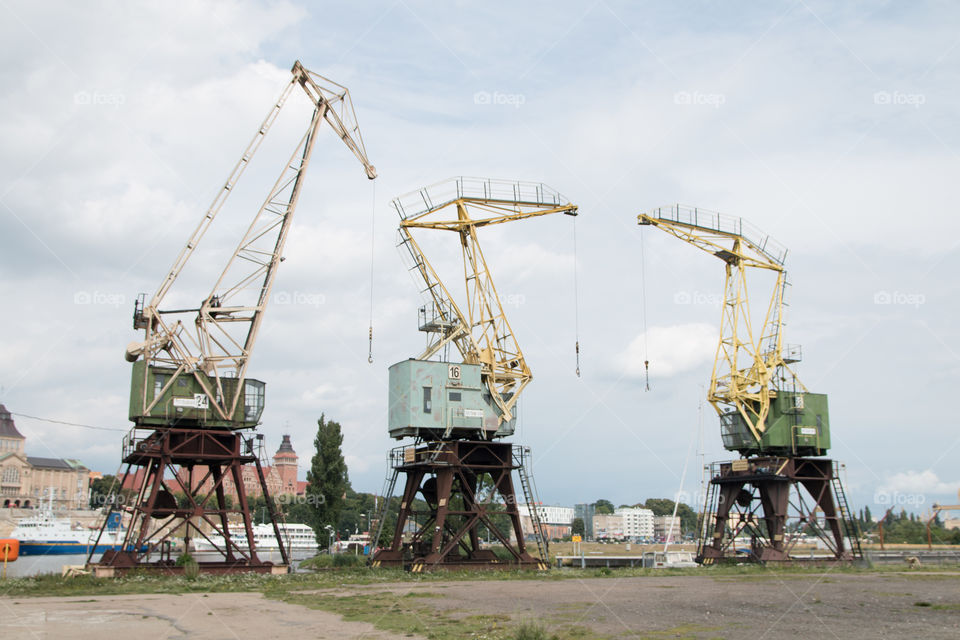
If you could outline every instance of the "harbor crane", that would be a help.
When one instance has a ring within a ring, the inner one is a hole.
[[[706,498],[701,526],[698,559],[707,563],[728,558],[734,540],[742,533],[751,535],[751,556],[758,561],[788,561],[793,548],[801,537],[797,531],[809,531],[824,542],[834,559],[849,559],[860,556],[859,535],[849,509],[836,462],[823,458],[831,444],[826,394],[810,393],[791,366],[801,360],[801,348],[784,343],[786,297],[789,286],[785,271],[786,248],[743,219],[697,208],[674,205],[639,214],[638,224],[655,227],[722,260],[725,271],[720,333],[707,398],[719,415],[724,448],[741,454],[742,459],[711,465],[712,480]],[[772,275],[773,288],[757,317],[751,310],[748,285],[758,271]],[[808,505],[801,488],[813,499]]]
[[[639,224],[654,226],[718,258],[724,263],[725,277],[720,336],[707,395],[708,400],[720,416],[725,448],[747,455],[761,454],[823,455],[829,447],[829,427],[826,423],[826,397],[819,394],[810,394],[789,365],[800,360],[800,347],[784,345],[786,292],[789,286],[784,265],[787,249],[743,220],[701,209],[679,207],[659,208],[639,217]],[[762,270],[773,275],[774,284],[760,325],[755,327],[748,288],[748,275],[752,270]],[[799,425],[813,409],[810,418],[816,422],[816,429]],[[804,410],[812,402],[818,406]]]
[[[407,475],[392,544],[374,557],[374,565],[408,565],[417,570],[441,567],[546,566],[546,546],[536,508],[535,487],[525,465],[530,449],[498,441],[515,431],[519,397],[533,376],[508,320],[477,234],[482,228],[558,213],[577,216],[577,207],[544,184],[457,177],[394,199],[393,205],[400,218],[398,245],[410,261],[410,268],[424,284],[425,305],[419,309],[419,328],[428,335],[426,348],[416,357],[390,366],[389,433],[394,439],[415,438],[413,446],[401,447],[391,453],[392,474],[387,481],[381,526],[399,473]],[[448,231],[456,236],[459,247],[458,275],[444,278],[426,253],[419,235],[431,231]],[[527,552],[511,475],[516,469],[534,527],[541,558],[536,559]],[[482,523],[511,555],[506,562],[480,547],[478,529]],[[514,536],[495,523],[490,502],[499,493]],[[405,561],[404,530],[411,518],[418,529],[405,549],[411,559]],[[416,510],[413,502],[420,494],[428,508]],[[460,361],[448,359],[451,345],[459,352]]]
[[[349,148],[371,180],[378,174],[368,159],[348,89],[309,70],[298,61],[292,66],[292,75],[148,303],[142,293],[134,304],[133,329],[144,331],[143,338],[127,346],[125,357],[133,365],[129,417],[135,426],[123,440],[123,487],[135,490],[133,501],[111,505],[110,512],[122,511],[129,523],[122,548],[107,551],[96,565],[120,570],[136,567],[169,567],[173,533],[181,531],[187,551],[192,538],[203,537],[219,551],[218,561],[200,563],[201,569],[213,571],[270,571],[272,564],[257,558],[243,467],[250,465],[256,468],[258,485],[266,501],[277,540],[282,540],[261,465],[263,435],[254,433],[264,408],[265,384],[248,376],[248,369],[303,186],[304,178],[324,123]],[[312,114],[306,128],[267,195],[208,293],[196,306],[165,305],[184,270],[215,221],[286,104],[299,86],[312,106]],[[238,505],[229,507],[224,483],[232,483],[238,497]],[[230,517],[241,519],[245,535],[239,536],[227,525]],[[284,565],[288,560],[283,544],[279,545]],[[211,538],[222,536],[224,546],[212,543]],[[115,519],[108,516],[101,532]]]

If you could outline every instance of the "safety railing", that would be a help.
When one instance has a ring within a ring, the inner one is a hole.
[[[560,193],[543,183],[499,180],[493,179],[461,176],[436,183],[397,197],[391,203],[402,220],[441,208],[456,200],[463,198],[549,206],[560,206],[569,202]]]
[[[755,226],[739,217],[732,216],[705,209],[676,204],[668,207],[657,208],[646,214],[653,218],[677,223],[701,229],[732,235],[740,236],[775,263],[780,265],[784,263],[787,253],[786,247],[778,242]]]

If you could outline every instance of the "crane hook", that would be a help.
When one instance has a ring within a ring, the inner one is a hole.
[[[576,375],[578,378],[581,377],[580,364],[580,356],[579,341],[577,340],[575,345],[576,359]]]
[[[649,376],[649,360],[644,360],[645,370],[646,384],[645,389],[646,391],[650,391]]]
[[[369,328],[368,339],[368,363],[373,364],[372,349],[372,339],[373,335],[372,328],[371,324]]]

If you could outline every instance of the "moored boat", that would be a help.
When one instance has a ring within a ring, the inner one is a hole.
[[[88,554],[93,548],[95,553],[121,549],[125,530],[119,526],[119,519],[100,536],[99,530],[73,525],[69,519],[55,516],[50,510],[39,510],[33,515],[22,518],[10,536],[20,541],[19,553],[24,556],[43,555]]]
[[[297,523],[278,523],[281,538],[287,551],[305,551],[316,552],[318,548],[314,531],[309,525]],[[279,544],[271,524],[258,524],[253,527],[255,549],[259,551],[279,551]],[[207,538],[199,537],[194,539],[193,543],[195,551],[215,551],[225,549],[225,541],[222,535],[215,533],[210,533]],[[232,541],[241,548],[248,547],[246,532],[231,525],[230,532]]]

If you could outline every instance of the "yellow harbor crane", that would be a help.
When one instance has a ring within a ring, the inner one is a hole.
[[[449,344],[455,344],[465,364],[480,364],[481,378],[498,410],[498,427],[514,422],[514,409],[522,391],[532,379],[532,374],[506,316],[478,238],[478,230],[484,227],[557,213],[577,216],[577,207],[566,201],[560,194],[543,184],[460,177],[430,186],[394,200],[393,205],[400,216],[399,239],[412,258],[414,267],[424,282],[431,302],[420,310],[420,328],[430,336],[427,348],[415,359],[428,360]],[[457,234],[462,255],[465,302],[462,306],[456,303],[450,284],[442,280],[414,236],[418,230],[450,231]]]
[[[720,416],[722,443],[727,450],[739,452],[743,459],[711,464],[711,481],[705,499],[699,534],[698,561],[705,563],[737,559],[732,543],[740,534],[751,536],[751,558],[763,562],[791,561],[800,530],[811,530],[830,552],[829,560],[849,560],[861,555],[856,524],[851,515],[836,461],[823,458],[830,446],[827,395],[808,392],[790,365],[800,360],[800,348],[784,344],[784,307],[788,283],[784,265],[787,249],[742,219],[702,209],[675,205],[640,214],[637,222],[660,229],[722,260],[725,270],[720,335],[707,398]],[[757,281],[747,277],[760,272],[772,275],[773,288],[755,325],[747,283]]]
[[[517,399],[533,377],[506,315],[477,234],[481,228],[557,213],[575,216],[578,208],[544,184],[459,177],[436,184],[395,199],[393,205],[400,217],[399,244],[424,284],[425,304],[419,311],[419,328],[428,334],[426,349],[417,357],[395,363],[389,370],[388,433],[397,440],[413,436],[415,445],[395,448],[390,455],[391,471],[382,494],[386,496],[379,521],[382,528],[398,477],[402,473],[406,478],[391,543],[376,554],[372,566],[409,566],[414,572],[438,567],[547,568],[548,549],[539,518],[535,486],[528,472],[529,448],[497,440],[515,432]],[[449,231],[458,239],[462,269],[444,270],[445,280],[423,250],[421,233]],[[525,505],[534,527],[538,558],[528,553],[521,521],[521,505]],[[480,544],[480,526],[503,546],[502,558]],[[494,521],[490,503],[498,495],[510,529]],[[522,497],[515,492],[512,472],[518,472]],[[448,358],[450,344],[459,352],[461,360]],[[425,508],[415,505],[418,495],[426,504]],[[454,295],[462,280],[462,296]]]
[[[784,265],[787,249],[742,219],[702,209],[675,205],[638,215],[639,224],[654,226],[720,259],[726,266],[720,335],[707,396],[720,417],[724,447],[744,454],[823,455],[830,446],[826,395],[809,393],[790,366],[800,360],[800,348],[784,344],[784,306],[788,283]],[[774,282],[761,323],[755,326],[748,289],[748,274],[756,269],[772,274]]]

